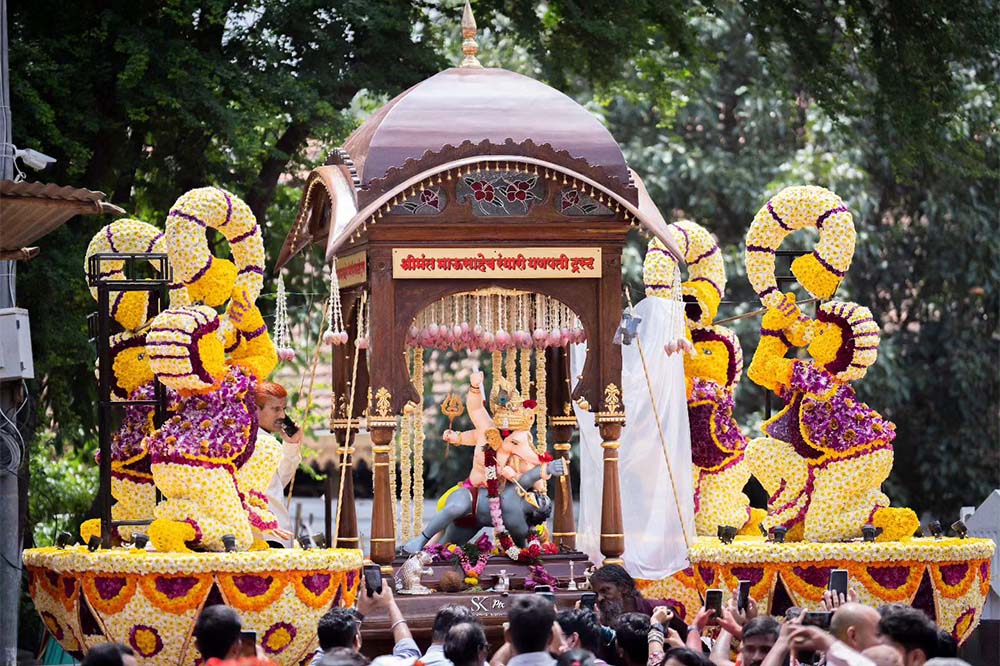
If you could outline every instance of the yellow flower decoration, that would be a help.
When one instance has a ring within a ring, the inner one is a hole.
[[[260,228],[250,208],[239,198],[220,188],[205,187],[189,191],[178,199],[169,212],[166,227],[166,244],[176,280],[187,289],[177,289],[172,295],[172,305],[186,305],[192,301],[199,301],[214,306],[222,305],[232,294],[246,292],[248,302],[255,302],[262,288],[265,256]],[[234,262],[214,258],[209,249],[205,229],[216,228],[229,242]]]
[[[363,556],[360,550],[332,549],[290,550],[226,553],[165,553],[118,548],[90,553],[84,546],[32,549],[24,552],[25,567],[29,573],[29,592],[46,626],[66,649],[80,650],[102,640],[126,643],[142,657],[142,663],[158,666],[194,663],[197,653],[189,638],[200,611],[214,586],[221,590],[225,601],[239,608],[244,627],[256,631],[268,658],[283,666],[297,665],[315,651],[315,624],[334,602],[341,606],[351,606],[359,584]],[[81,603],[97,619],[85,628],[81,620]]]
[[[88,281],[99,276],[92,274],[90,258],[98,254],[120,253],[131,254],[164,253],[163,233],[153,225],[134,219],[120,219],[106,226],[96,233],[88,245],[84,266]],[[111,292],[110,315],[128,331],[134,331],[139,328],[146,322],[148,309],[148,292]],[[97,268],[100,277],[111,280],[125,280],[124,261],[102,261]],[[90,287],[91,295],[97,300],[97,287]]]
[[[820,238],[812,253],[796,258],[792,263],[792,272],[809,293],[818,298],[828,298],[833,295],[850,265],[855,248],[856,234],[852,215],[842,200],[830,190],[815,186],[797,186],[783,189],[758,211],[747,234],[745,259],[748,278],[765,307],[776,307],[782,299],[775,277],[775,253],[787,235],[806,226],[818,228]]]
[[[218,334],[219,320],[215,310],[205,304],[168,309],[154,318],[147,336],[150,366],[162,383],[178,391],[199,392],[212,389],[225,374],[225,352],[221,338]]]
[[[707,326],[712,322],[717,313],[726,284],[725,266],[721,251],[713,235],[702,226],[689,220],[682,220],[671,224],[668,228],[677,245],[682,248],[690,279],[682,283],[682,294],[687,304],[685,309],[691,326]],[[673,275],[678,265],[659,239],[654,238],[649,243],[643,269],[643,275],[647,296],[651,295],[672,298]]]

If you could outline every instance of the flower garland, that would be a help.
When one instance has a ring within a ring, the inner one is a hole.
[[[416,386],[418,401],[413,413],[414,462],[413,467],[413,523],[414,527],[411,533],[423,528],[424,480],[424,448],[425,438],[423,418],[424,414],[424,349],[417,346],[414,350],[413,380]]]
[[[536,443],[536,452],[540,454],[546,453],[547,445],[547,430],[546,417],[547,411],[546,392],[547,388],[546,379],[546,350],[539,347],[536,351],[535,385],[536,417],[537,432]]]
[[[483,572],[494,549],[494,544],[484,532],[475,542],[471,542],[461,545],[440,543],[429,546],[424,549],[436,562],[448,562],[457,558],[465,576],[465,583],[469,585],[478,585]]]
[[[532,531],[527,540],[527,546],[523,548],[518,547],[514,542],[503,521],[500,498],[498,466],[495,450],[487,445],[484,452],[490,513],[495,535],[501,551],[511,560],[528,563],[535,563],[543,552],[537,532]]]
[[[276,298],[276,304],[274,328],[274,341],[279,359],[287,362],[295,359],[295,352],[291,345],[287,308],[287,298],[283,275],[279,273]]]

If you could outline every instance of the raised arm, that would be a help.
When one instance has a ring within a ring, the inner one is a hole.
[[[762,318],[761,337],[748,371],[748,377],[757,384],[776,392],[789,385],[795,361],[784,357],[792,345],[786,334],[786,329],[799,319],[800,313],[795,303],[794,293],[787,293],[782,303],[776,308],[769,309]]]
[[[467,408],[469,416],[477,430],[485,430],[494,427],[494,423],[485,405],[485,398],[483,392],[483,381],[484,375],[480,372],[474,372],[470,378],[470,387],[467,397]]]
[[[278,358],[259,309],[249,301],[245,290],[240,297],[231,300],[226,313],[239,333],[237,347],[229,352],[230,362],[245,368],[259,380],[266,379],[277,364]]]
[[[445,442],[458,446],[476,446],[478,442],[477,431],[473,430],[461,431],[462,432],[448,430],[443,433],[443,438]]]

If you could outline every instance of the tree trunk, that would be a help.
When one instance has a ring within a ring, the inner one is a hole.
[[[292,158],[301,148],[307,140],[312,129],[312,124],[305,121],[294,121],[285,130],[272,149],[270,155],[263,163],[256,180],[245,198],[246,202],[256,217],[259,223],[263,222],[267,209],[273,200],[278,179],[285,171]]]

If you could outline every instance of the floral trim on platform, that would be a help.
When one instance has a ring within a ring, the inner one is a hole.
[[[246,628],[256,630],[267,653],[282,666],[297,665],[314,650],[316,621],[332,604],[351,605],[357,595],[363,558],[361,551],[340,549],[278,550],[226,553],[163,553],[125,549],[102,550],[92,553],[81,545],[64,549],[44,548],[25,551],[24,558],[29,574],[29,591],[48,629],[66,649],[77,653],[97,641],[108,640],[130,644],[143,664],[169,666],[194,663],[195,654],[190,635],[199,612],[209,600],[212,588],[217,585],[224,601],[239,610]],[[101,634],[84,637],[80,614],[89,610],[96,620]]]

